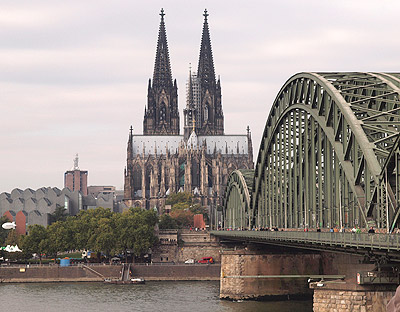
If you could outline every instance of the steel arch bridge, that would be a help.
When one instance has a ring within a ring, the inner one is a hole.
[[[353,73],[299,73],[290,78],[283,86],[276,97],[267,120],[258,154],[251,194],[249,213],[249,227],[277,227],[281,228],[373,226],[390,230],[397,226],[399,214],[400,178],[400,151],[399,147],[400,119],[400,73]],[[234,206],[230,196],[231,189],[240,187],[229,180],[226,191],[225,214],[229,216]]]
[[[233,229],[238,228],[251,228],[252,225],[253,213],[251,209],[251,202],[250,198],[253,186],[254,173],[254,169],[240,169],[232,172],[229,177],[227,184],[224,201],[224,208],[229,205],[229,209],[223,209],[223,213],[224,227]]]

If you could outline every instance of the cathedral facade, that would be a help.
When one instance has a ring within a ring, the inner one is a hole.
[[[161,14],[153,78],[149,80],[147,105],[145,109],[143,125],[143,135],[134,134],[131,126],[127,148],[127,163],[124,173],[124,199],[127,206],[137,206],[147,209],[156,209],[161,213],[166,197],[171,193],[183,191],[192,193],[202,204],[213,209],[222,204],[225,186],[230,172],[237,169],[253,169],[253,155],[251,135],[248,127],[244,135],[224,135],[224,119],[222,107],[220,79],[216,80],[208,22],[208,14],[205,9],[200,52],[197,73],[189,72],[186,105],[184,111],[184,133],[180,136],[177,83],[172,77],[163,10]]]

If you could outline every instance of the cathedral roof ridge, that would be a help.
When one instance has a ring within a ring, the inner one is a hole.
[[[180,135],[170,134],[153,134],[155,135],[151,134],[152,135],[144,134],[135,134],[131,137],[135,138],[136,137],[148,137],[150,139],[156,137],[164,138],[169,137],[179,137],[183,138],[185,136],[178,134]]]

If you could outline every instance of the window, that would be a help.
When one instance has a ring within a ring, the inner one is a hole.
[[[166,120],[166,107],[164,102],[162,102],[160,107],[160,111],[159,120],[161,122]]]
[[[206,103],[204,107],[204,121],[208,121],[208,116],[209,112],[208,111],[208,103]]]

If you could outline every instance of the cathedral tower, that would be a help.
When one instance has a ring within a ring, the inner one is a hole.
[[[148,86],[148,97],[143,124],[143,135],[134,134],[131,126],[127,147],[127,163],[124,173],[125,182],[124,189],[124,200],[127,207],[133,206],[149,209],[157,208],[161,212],[168,195],[180,191],[190,192],[201,205],[209,207],[211,217],[216,215],[218,205],[222,205],[226,181],[233,170],[253,168],[253,156],[250,129],[245,135],[224,135],[224,120],[221,102],[221,92],[220,81],[216,79],[209,31],[207,10],[205,10],[200,51],[197,72],[190,68],[187,86],[187,97],[184,112],[184,135],[179,135],[179,119],[176,82],[172,78],[164,19],[164,13],[162,9],[153,77]]]
[[[148,101],[144,116],[143,127],[143,135],[179,135],[179,119],[177,87],[176,80],[172,81],[172,77],[167,40],[164,18],[165,14],[163,9],[161,9],[161,19],[160,23],[153,77],[153,82],[149,78],[148,91]]]
[[[208,22],[208,14],[206,9],[203,14],[204,19],[201,43],[197,74],[190,72],[187,87],[187,105],[184,111],[184,133],[186,140],[190,134],[193,124],[197,125],[195,126],[197,135],[224,135],[224,120],[221,101],[221,91],[220,80],[216,81],[210,36]]]
[[[221,91],[220,80],[216,81],[214,65],[209,31],[208,22],[208,14],[206,9],[203,14],[204,19],[198,68],[197,76],[199,80],[200,88],[200,103],[199,107],[200,115],[200,119],[196,124],[196,128],[198,128],[198,135],[224,135],[224,123],[221,99]]]

